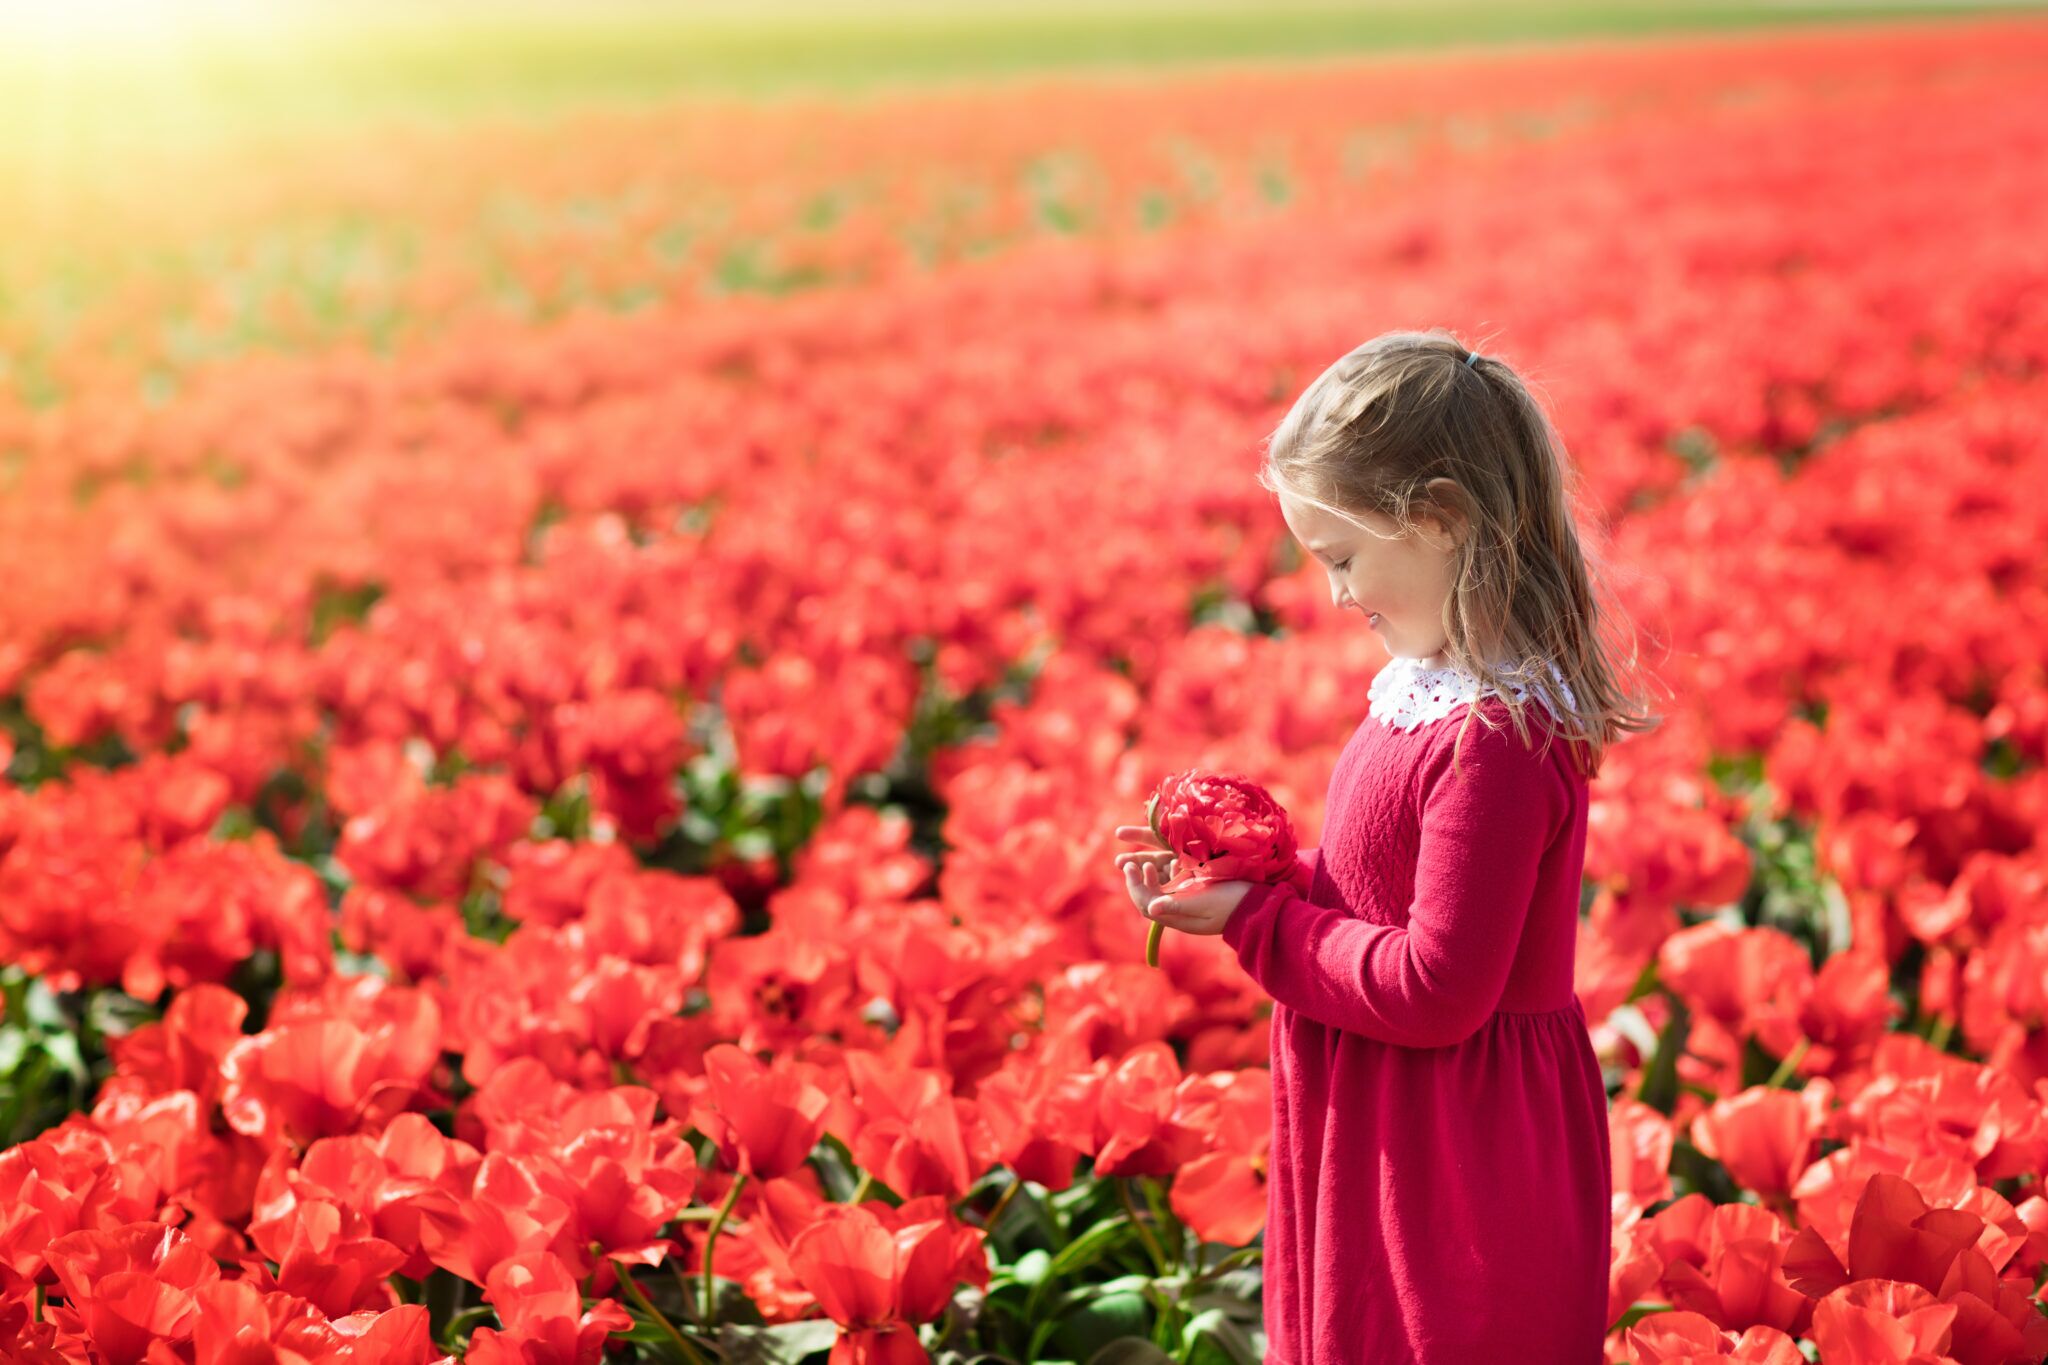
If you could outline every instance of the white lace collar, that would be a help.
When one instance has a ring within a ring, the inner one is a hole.
[[[1443,717],[1480,696],[1485,689],[1478,678],[1453,666],[1425,667],[1416,659],[1396,656],[1371,679],[1369,714],[1395,729],[1410,730]],[[1555,663],[1549,666],[1554,680],[1567,705],[1574,705],[1572,694]],[[1517,701],[1531,699],[1528,688],[1512,683],[1509,689]]]

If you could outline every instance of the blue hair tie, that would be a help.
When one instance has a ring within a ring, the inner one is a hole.
[[[1465,363],[1469,367],[1474,365],[1478,357],[1476,350],[1474,351],[1468,351],[1468,356]]]

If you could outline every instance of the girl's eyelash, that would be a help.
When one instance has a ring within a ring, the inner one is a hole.
[[[1332,572],[1342,572],[1350,562],[1349,557],[1348,559],[1333,565]]]

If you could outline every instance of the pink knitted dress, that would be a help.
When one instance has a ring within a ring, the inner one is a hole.
[[[1572,981],[1587,821],[1587,790],[1562,736],[1539,754],[1550,715],[1537,699],[1525,710],[1532,744],[1518,740],[1503,703],[1466,674],[1396,658],[1373,680],[1371,708],[1334,765],[1320,846],[1307,851],[1297,886],[1258,886],[1244,897],[1223,932],[1246,970],[1276,1002],[1272,1022],[1273,1140],[1264,1246],[1264,1314],[1272,1365],[1600,1365],[1610,1252],[1608,1098]],[[1452,772],[1452,746],[1468,705],[1483,709],[1466,730],[1459,772]]]

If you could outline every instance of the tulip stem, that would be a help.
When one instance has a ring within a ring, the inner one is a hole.
[[[1805,1056],[1811,1045],[1811,1039],[1803,1036],[1794,1048],[1780,1063],[1767,1082],[1768,1088],[1780,1088],[1794,1074],[1799,1063]]]
[[[1262,1260],[1262,1247],[1243,1247],[1229,1253],[1214,1265],[1202,1271],[1197,1279],[1213,1278],[1239,1266]]]
[[[850,1204],[857,1205],[862,1203],[868,1196],[874,1184],[873,1173],[869,1170],[863,1169],[859,1180],[850,1198]]]
[[[1954,1019],[1950,1015],[1944,1014],[1938,1017],[1928,1039],[1933,1047],[1946,1052],[1954,1024]]]
[[[617,1279],[629,1298],[651,1318],[677,1346],[686,1359],[696,1365],[706,1365],[703,1358],[667,1317],[650,1300],[625,1267],[613,1259],[611,1264]]]
[[[1125,1177],[1116,1181],[1129,1217],[1153,1259],[1159,1274],[1167,1274],[1167,1263],[1165,1255],[1151,1229],[1147,1226],[1131,1192],[1131,1178]]]
[[[1170,1225],[1175,1233],[1175,1249],[1169,1263],[1171,1269],[1178,1271],[1186,1261],[1186,1227],[1170,1213],[1157,1183],[1151,1179],[1139,1177],[1139,1182],[1162,1236]]]
[[[694,1293],[692,1284],[688,1275],[676,1257],[668,1257],[667,1263],[678,1287],[680,1301],[686,1312],[691,1308]]]
[[[983,1226],[985,1231],[992,1233],[995,1229],[1008,1204],[1024,1182],[1021,1176],[1014,1179],[999,1198],[986,1217]]]
[[[735,1204],[747,1178],[744,1172],[736,1173],[726,1197],[709,1227],[705,1248],[703,1274],[703,1315],[706,1326],[714,1326],[715,1289],[713,1269],[713,1251],[717,1237]]]

